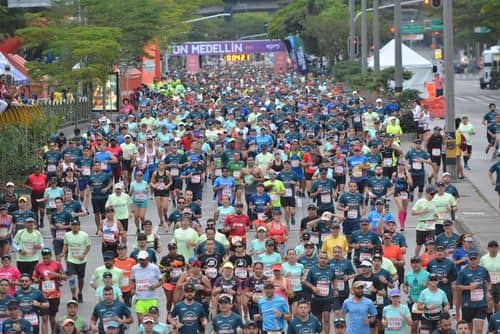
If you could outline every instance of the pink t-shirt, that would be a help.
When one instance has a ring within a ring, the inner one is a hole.
[[[0,279],[7,279],[9,280],[11,284],[10,289],[8,295],[13,296],[16,290],[15,286],[15,282],[19,281],[21,274],[18,269],[14,266],[11,266],[7,268],[0,268]]]
[[[434,77],[432,81],[435,83],[435,88],[438,89],[443,89],[443,79],[440,77]]]

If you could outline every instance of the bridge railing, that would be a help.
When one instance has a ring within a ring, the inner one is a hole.
[[[59,117],[61,122],[60,127],[62,128],[66,127],[75,126],[82,122],[90,121],[92,117],[92,108],[89,99],[81,99],[77,101],[63,102],[59,103],[48,100],[42,100],[37,102],[42,108],[47,115],[54,115]]]

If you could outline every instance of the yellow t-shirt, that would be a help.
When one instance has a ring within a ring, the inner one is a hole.
[[[334,237],[330,235],[330,236],[326,237],[322,244],[321,251],[323,251],[327,252],[328,256],[329,259],[333,259],[334,255],[334,248],[335,246],[339,246],[343,249],[343,254],[346,255],[348,251],[348,242],[345,236],[344,235],[340,235],[336,237]]]

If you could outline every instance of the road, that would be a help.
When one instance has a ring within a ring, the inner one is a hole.
[[[487,110],[487,105],[491,102],[495,102],[500,106],[500,91],[481,91],[476,81],[468,80],[457,80],[456,85],[457,96],[456,107],[456,116],[468,115],[478,130],[473,142],[473,154],[471,163],[472,171],[466,173],[477,188],[484,192],[485,196],[495,207],[496,196],[485,176],[491,161],[484,155],[485,139],[485,130],[480,124],[483,115]],[[87,267],[87,273],[86,286],[84,292],[84,302],[80,307],[80,315],[85,319],[89,319],[94,306],[95,292],[88,283],[96,267],[102,265],[102,260],[100,244],[100,238],[94,236],[95,228],[92,215],[82,219],[82,229],[91,235],[92,246]],[[203,216],[201,220],[203,224],[213,215],[215,204],[212,198],[211,186],[207,185],[203,197],[207,199],[202,206]],[[416,222],[413,217],[408,216],[406,234],[410,252],[406,257],[407,264],[415,246],[415,230]],[[154,202],[151,200],[145,216],[153,221],[156,226],[158,223]],[[297,222],[306,213],[307,201],[303,201],[302,206],[297,208]],[[298,241],[298,230],[291,230],[291,236],[289,240],[289,246],[295,246]],[[165,254],[167,244],[171,238],[171,234],[159,234]],[[67,283],[63,288],[63,301],[67,301],[71,297]],[[166,305],[163,291],[157,289],[157,294],[160,300],[160,305]],[[472,202],[482,200],[474,190],[469,198]],[[47,244],[51,243],[48,227],[43,231]],[[130,250],[134,239],[134,234],[129,232],[128,245]],[[160,319],[165,319],[165,307],[160,307],[161,314]],[[410,143],[404,143],[405,150],[409,147]],[[64,312],[64,303],[61,303],[61,312]],[[250,231],[249,240],[255,235]],[[392,212],[397,218],[397,213]],[[471,225],[471,231],[475,226]]]

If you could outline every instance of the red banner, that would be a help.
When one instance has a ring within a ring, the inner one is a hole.
[[[286,73],[287,69],[287,53],[285,52],[275,52],[274,55],[274,74],[277,75],[281,74]]]
[[[160,79],[161,75],[160,68],[160,49],[157,43],[151,42],[143,48],[144,55],[142,59],[142,83],[149,85],[152,83],[154,78]]]
[[[186,68],[187,72],[191,73],[195,73],[199,71],[200,69],[199,60],[199,56],[197,55],[187,55],[186,58]]]

